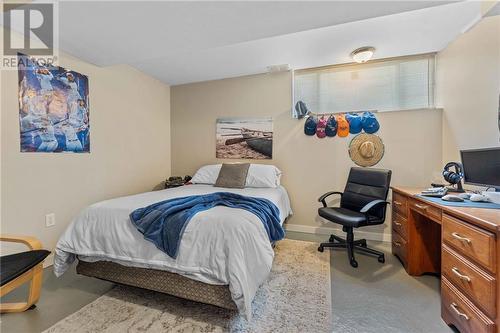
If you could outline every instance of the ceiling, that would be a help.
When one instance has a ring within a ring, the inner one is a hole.
[[[102,66],[128,64],[166,83],[173,85],[259,73],[265,72],[268,65],[290,64],[292,68],[304,68],[332,64],[350,62],[349,53],[357,47],[368,45],[377,47],[375,57],[380,58],[439,51],[460,34],[462,30],[480,17],[480,2],[422,1],[330,1],[317,2],[307,1],[285,2],[212,2],[108,1],[66,1],[59,4],[59,15],[60,49],[86,61]]]

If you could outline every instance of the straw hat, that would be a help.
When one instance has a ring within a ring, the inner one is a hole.
[[[351,142],[349,148],[349,154],[354,163],[358,165],[363,167],[372,166],[378,163],[382,158],[384,154],[384,145],[380,137],[376,135],[372,134],[363,133],[354,137]]]

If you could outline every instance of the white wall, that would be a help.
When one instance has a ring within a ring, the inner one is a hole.
[[[150,190],[170,173],[170,87],[128,66],[119,66],[100,68],[61,53],[60,65],[89,76],[90,102],[91,154],[49,153],[20,153],[17,71],[1,71],[1,232],[36,236],[47,249],[53,249],[59,236],[77,213],[89,204],[106,199]],[[56,213],[56,226],[45,227],[45,215],[49,213]]]
[[[485,17],[473,28],[459,37],[438,54],[437,61],[437,104],[444,108],[443,117],[443,163],[460,160],[459,149],[479,148],[499,146],[500,133],[498,126],[498,116],[500,85],[500,16]]]

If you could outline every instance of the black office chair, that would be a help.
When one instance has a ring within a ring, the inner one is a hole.
[[[377,256],[379,262],[384,263],[386,258],[383,253],[367,247],[366,239],[354,240],[353,228],[374,225],[383,224],[385,220],[386,205],[390,203],[386,201],[390,185],[391,175],[391,170],[353,167],[350,171],[344,192],[327,192],[317,200],[323,203],[323,207],[317,210],[320,216],[332,222],[343,226],[343,231],[347,233],[346,239],[333,235],[331,235],[328,242],[320,244],[318,251],[323,252],[325,247],[338,248],[346,248],[351,266],[355,267],[359,266],[354,256],[354,250]],[[327,207],[326,198],[334,194],[338,194],[341,196],[340,207]]]

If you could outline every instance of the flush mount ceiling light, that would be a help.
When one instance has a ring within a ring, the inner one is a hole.
[[[375,48],[370,46],[364,46],[366,47],[361,47],[355,50],[351,53],[351,56],[355,62],[360,63],[364,63],[371,59],[375,51]]]

